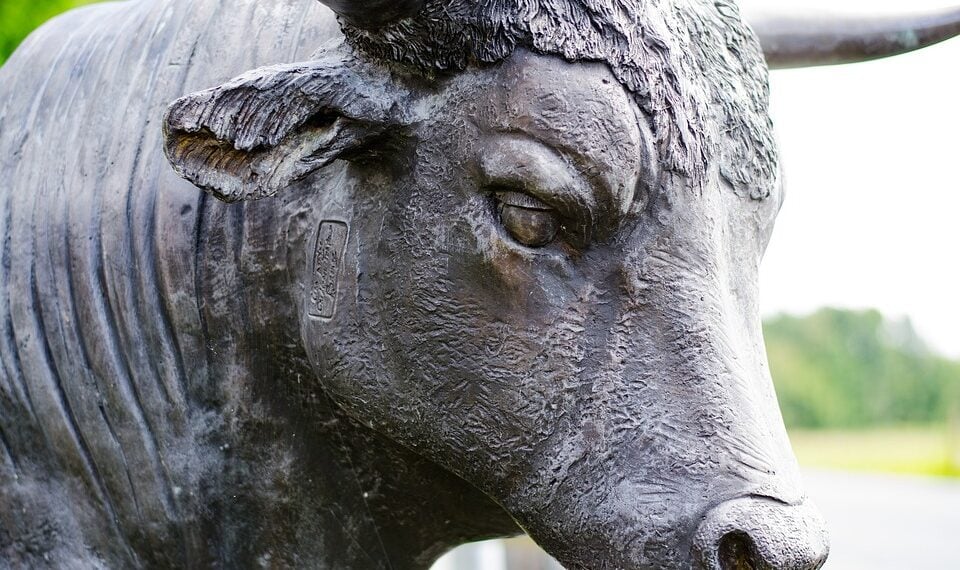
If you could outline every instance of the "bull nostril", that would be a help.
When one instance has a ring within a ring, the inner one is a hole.
[[[740,531],[734,531],[725,535],[720,541],[718,547],[718,559],[722,570],[769,570],[769,566],[762,562],[756,551],[756,547],[747,533]]]
[[[809,502],[792,505],[761,497],[745,497],[722,503],[709,511],[701,522],[694,537],[693,552],[697,570],[817,570],[824,564],[829,550],[827,533],[821,516]]]

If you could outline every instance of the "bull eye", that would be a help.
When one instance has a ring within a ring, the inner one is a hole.
[[[501,223],[513,239],[526,246],[534,248],[543,247],[555,240],[560,228],[559,218],[553,208],[541,201],[526,194],[512,191],[496,192],[499,214]]]

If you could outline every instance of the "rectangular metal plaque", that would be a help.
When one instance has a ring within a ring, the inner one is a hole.
[[[310,316],[324,318],[331,318],[335,315],[339,285],[348,233],[348,226],[344,222],[325,220],[320,224],[314,261],[314,275],[311,293],[311,301]]]

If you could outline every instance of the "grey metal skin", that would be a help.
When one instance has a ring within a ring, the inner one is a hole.
[[[495,50],[484,43],[488,21],[473,29],[467,9],[426,2],[423,20],[373,21],[344,3],[347,43],[331,13],[308,1],[140,1],[94,6],[57,19],[30,38],[0,71],[0,542],[0,566],[19,568],[238,568],[421,569],[460,542],[527,532],[569,569],[817,569],[828,555],[825,525],[803,492],[767,370],[757,306],[757,269],[782,199],[778,161],[766,112],[766,75],[759,46],[729,2],[675,2],[677,9],[636,12],[563,41],[564,19],[507,18]],[[589,56],[618,24],[651,26],[634,36],[655,43],[637,59],[605,63]],[[477,41],[469,58],[434,48],[467,38]]]

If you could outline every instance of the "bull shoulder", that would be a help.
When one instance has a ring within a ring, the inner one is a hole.
[[[199,451],[189,414],[210,373],[197,283],[198,237],[212,213],[197,188],[175,176],[163,156],[160,122],[167,104],[185,93],[217,83],[251,67],[306,58],[337,29],[329,13],[311,3],[287,1],[224,0],[205,2],[140,0],[87,7],[56,18],[32,34],[0,71],[0,358],[0,504],[47,496],[51,500],[26,509],[29,520],[0,518],[0,559],[30,536],[75,537],[107,558],[107,566],[125,566],[132,560],[162,566],[181,566],[204,555],[205,546],[185,528],[197,506],[184,490],[196,485],[195,477],[172,458]],[[48,514],[71,504],[73,513]]]

